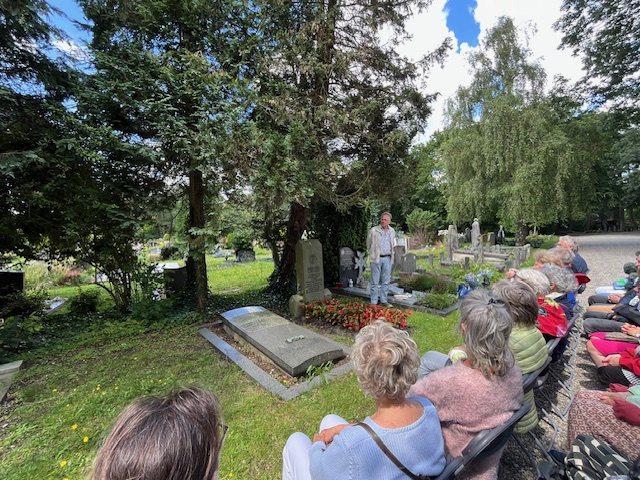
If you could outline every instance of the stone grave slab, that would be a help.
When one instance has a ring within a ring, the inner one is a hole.
[[[401,261],[402,263],[402,258],[406,251],[404,246],[402,245],[395,245],[393,248],[394,253],[392,269],[395,270],[401,269],[402,266]]]
[[[340,344],[293,323],[259,306],[249,306],[228,311],[221,314],[229,328],[269,358],[284,371],[290,375],[297,376],[304,375],[310,365],[319,366],[327,362],[339,359],[345,356],[345,352]]]
[[[349,287],[357,284],[358,272],[356,269],[355,258],[355,253],[350,247],[343,247],[339,249],[340,272],[340,282],[343,287]]]

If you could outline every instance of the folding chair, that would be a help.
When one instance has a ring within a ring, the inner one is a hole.
[[[501,450],[506,444],[519,420],[529,411],[532,405],[526,404],[520,407],[506,422],[492,429],[484,430],[478,433],[465,448],[460,456],[454,458],[448,462],[443,472],[434,479],[436,480],[449,480],[453,479],[458,475],[470,464],[475,460],[485,458]]]

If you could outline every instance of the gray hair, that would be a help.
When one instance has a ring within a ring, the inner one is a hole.
[[[392,216],[391,213],[385,211],[381,213],[380,218],[382,218],[382,216],[388,216],[390,220],[392,220]]]
[[[417,373],[420,361],[417,345],[408,332],[397,329],[383,319],[378,319],[373,323],[361,329],[356,338],[351,357],[353,361],[357,378],[364,393],[374,398],[401,399],[405,397],[409,389],[417,380]]]
[[[531,287],[537,297],[543,297],[550,293],[551,289],[550,279],[542,272],[533,268],[528,268],[517,271],[514,278],[525,283]]]
[[[566,235],[565,236],[561,236],[558,240],[558,244],[562,243],[566,244],[567,248],[575,252],[578,252],[579,248],[579,247],[576,241],[573,237]]]
[[[514,365],[515,361],[508,344],[508,340],[512,329],[512,320],[509,305],[502,300],[494,298],[487,290],[478,289],[472,291],[465,296],[461,303],[460,310],[460,322],[458,327],[464,338],[465,351],[471,367],[480,370],[486,378],[505,376]]]
[[[564,266],[570,265],[575,257],[575,254],[570,249],[558,246],[556,246],[549,250],[549,253],[557,255]]]
[[[562,267],[563,265],[562,259],[559,256],[559,252],[556,250],[550,249],[552,250],[539,250],[534,253],[534,258],[536,263],[544,264],[547,263],[551,263]]]
[[[524,326],[535,326],[538,315],[538,304],[535,292],[525,283],[518,281],[501,280],[492,287],[493,294],[502,299],[509,305],[512,315],[514,324],[518,324]]]
[[[577,288],[576,276],[566,268],[551,264],[546,263],[542,265],[541,271],[548,277],[551,284],[555,286],[555,291],[561,293],[566,293],[575,291]]]

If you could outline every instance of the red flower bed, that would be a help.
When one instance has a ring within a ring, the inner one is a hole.
[[[336,300],[325,300],[325,301],[307,304],[305,307],[305,317],[308,319],[316,319],[320,321],[324,321],[333,325],[341,325],[346,328],[357,332],[363,327],[379,318],[383,318],[398,328],[406,328],[406,320],[412,312],[408,310],[392,309],[379,306],[359,303]]]

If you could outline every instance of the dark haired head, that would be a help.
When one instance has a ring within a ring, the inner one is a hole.
[[[96,459],[90,480],[213,480],[218,469],[219,455],[225,428],[222,422],[218,401],[213,393],[197,388],[187,388],[164,397],[146,397],[139,399],[125,409],[115,422]]]

